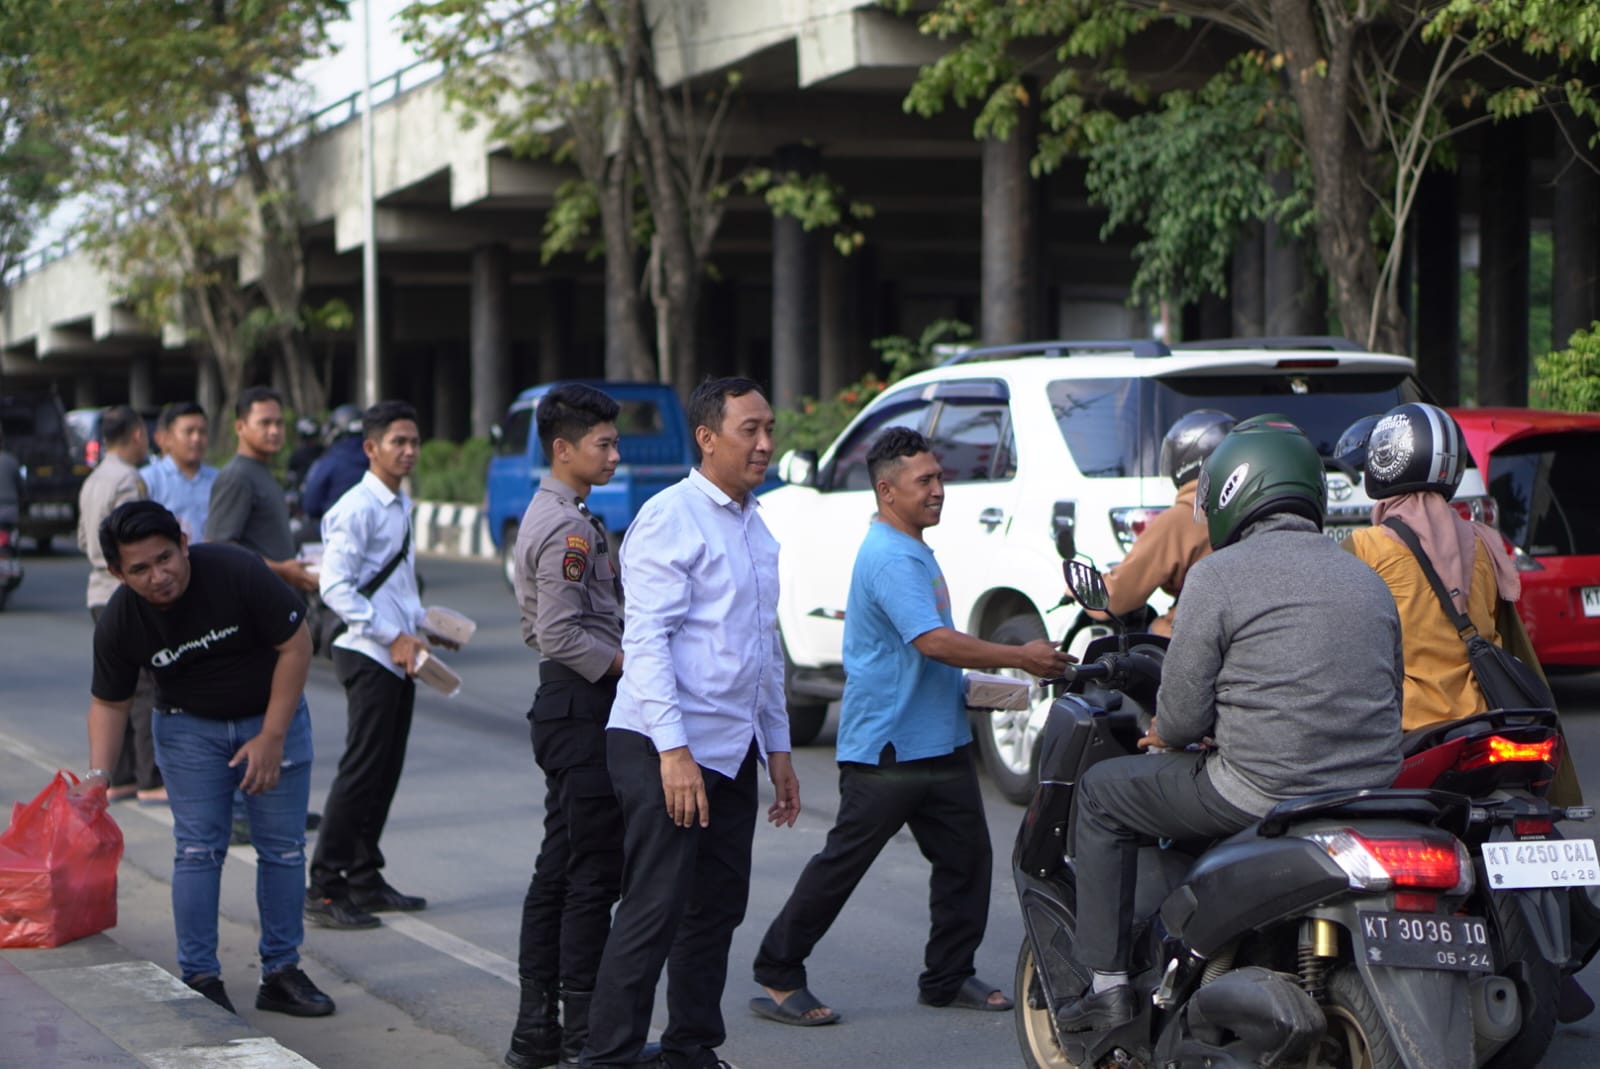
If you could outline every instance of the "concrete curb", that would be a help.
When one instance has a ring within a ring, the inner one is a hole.
[[[482,509],[476,506],[424,501],[415,501],[412,524],[417,552],[466,559],[494,560],[498,554],[489,535],[487,519]]]

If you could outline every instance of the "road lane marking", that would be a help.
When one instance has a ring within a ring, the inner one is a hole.
[[[482,971],[515,987],[519,986],[517,963],[410,915],[384,914],[384,927],[472,968]],[[47,759],[41,752],[9,734],[0,731],[0,740],[12,753],[53,774],[62,764]],[[118,806],[118,814],[134,813],[169,829],[174,825],[169,806]],[[249,846],[229,845],[228,857],[253,869],[256,864],[255,850]]]

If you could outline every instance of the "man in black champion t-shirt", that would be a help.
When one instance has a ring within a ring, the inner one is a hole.
[[[335,1007],[298,967],[305,879],[304,825],[309,794],[312,741],[304,690],[311,652],[301,599],[255,555],[236,546],[204,544],[190,547],[174,514],[150,500],[117,507],[102,523],[97,535],[111,574],[121,581],[96,625],[89,717],[90,784],[101,784],[121,742],[139,669],[148,666],[157,686],[153,730],[158,763],[165,776],[177,843],[172,885],[178,961],[185,983],[232,1012],[220,975],[217,916],[222,864],[228,850],[233,794],[243,789],[257,854],[261,973],[256,1008],[302,1016],[325,1016]]]

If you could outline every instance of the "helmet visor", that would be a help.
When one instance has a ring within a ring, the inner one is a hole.
[[[1207,505],[1210,495],[1210,473],[1207,467],[1202,466],[1198,477],[1193,508],[1193,518],[1196,523],[1206,523]]]

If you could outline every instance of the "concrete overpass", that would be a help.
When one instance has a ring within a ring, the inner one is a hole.
[[[780,403],[848,384],[876,360],[870,340],[891,333],[914,334],[935,318],[956,318],[977,326],[986,341],[1039,336],[1131,336],[1149,329],[1141,313],[1127,307],[1132,236],[1099,237],[1104,215],[1088,203],[1076,165],[1041,180],[1028,176],[1026,145],[974,142],[969,114],[926,120],[906,115],[900,104],[918,69],[940,46],[871,2],[859,0],[661,0],[657,45],[664,79],[674,84],[740,70],[744,86],[728,132],[729,173],[800,145],[851,197],[876,207],[865,248],[847,259],[788,221],[775,221],[760,198],[735,196],[719,233],[701,315],[700,371],[747,373],[771,384]],[[516,388],[553,377],[601,374],[604,330],[601,267],[576,255],[541,265],[538,250],[543,220],[566,168],[514,158],[479,129],[463,130],[437,78],[401,91],[374,109],[383,391],[418,403],[427,430],[449,438],[484,432]],[[117,287],[82,253],[71,253],[26,273],[5,294],[0,326],[0,386],[50,379],[71,406],[128,400],[147,405],[183,397],[215,398],[206,358],[173,325],[156,332],[138,322],[117,299]],[[363,222],[359,125],[353,111],[297,149],[310,305],[341,296],[359,315]],[[1307,310],[1303,253],[1261,236],[1237,258],[1233,301],[1188,311],[1188,336],[1215,336],[1239,331],[1301,333],[1322,327]],[[335,402],[353,398],[360,378],[359,329],[324,340]],[[1470,161],[1462,200],[1452,219],[1475,208]],[[1454,280],[1456,258],[1447,251],[1430,262]],[[239,264],[240,279],[251,282],[256,267],[248,255]],[[1434,339],[1450,316],[1435,311]]]

